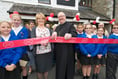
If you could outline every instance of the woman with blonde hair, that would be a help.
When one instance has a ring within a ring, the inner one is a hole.
[[[43,74],[44,75],[44,79],[47,79],[48,75],[48,71],[52,68],[52,54],[51,50],[52,52],[51,45],[48,41],[45,41],[40,44],[35,45],[34,48],[33,53],[34,51],[35,56],[36,70],[38,75],[38,79],[42,79]],[[37,26],[35,28],[34,26],[31,33],[31,37],[33,38],[37,37],[35,38],[40,38],[47,37],[51,35],[49,29],[44,26],[46,21],[45,19],[45,15],[42,13],[37,13],[36,16],[36,22]]]

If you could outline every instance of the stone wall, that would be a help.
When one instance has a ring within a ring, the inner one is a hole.
[[[113,6],[113,0],[93,0],[92,5],[92,9],[97,12],[101,14],[110,18],[112,18]]]
[[[118,0],[116,0],[116,4],[115,11],[115,17],[117,23],[118,21]]]

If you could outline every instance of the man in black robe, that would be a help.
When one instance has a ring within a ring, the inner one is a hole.
[[[74,60],[75,60],[74,45],[70,43],[55,43],[54,46],[54,52],[56,55],[55,54],[56,58],[56,79],[73,79],[74,77],[74,73],[75,65]],[[52,39],[56,39],[57,36],[59,36],[63,37],[67,40],[71,38],[72,37],[76,37],[77,33],[74,26],[73,25],[73,24],[66,22],[66,16],[63,12],[59,12],[57,16],[58,16],[59,24],[56,28],[52,35]]]

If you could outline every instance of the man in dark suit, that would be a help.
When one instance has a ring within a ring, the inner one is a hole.
[[[56,79],[73,79],[74,77],[74,72],[75,66],[74,62],[75,58],[74,48],[73,44],[69,43],[55,43],[54,46],[54,52],[56,55],[55,54],[56,58]],[[58,16],[59,24],[56,28],[52,35],[52,39],[54,39],[58,36],[64,37],[66,40],[70,39],[72,37],[76,37],[77,34],[75,28],[72,23],[70,23],[66,22],[66,16],[63,12],[59,12],[57,16]]]

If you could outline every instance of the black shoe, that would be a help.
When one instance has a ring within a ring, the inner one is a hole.
[[[79,74],[79,70],[76,70],[75,73],[76,76],[80,75]]]
[[[99,79],[99,77],[97,73],[96,75],[96,79]]]
[[[89,79],[90,77],[91,76],[86,76],[86,79]]]
[[[78,70],[76,70],[75,74],[76,76],[81,75],[82,75],[82,70],[80,69]]]
[[[92,79],[96,79],[96,74],[93,74]]]
[[[86,76],[83,76],[83,79],[87,79]]]

